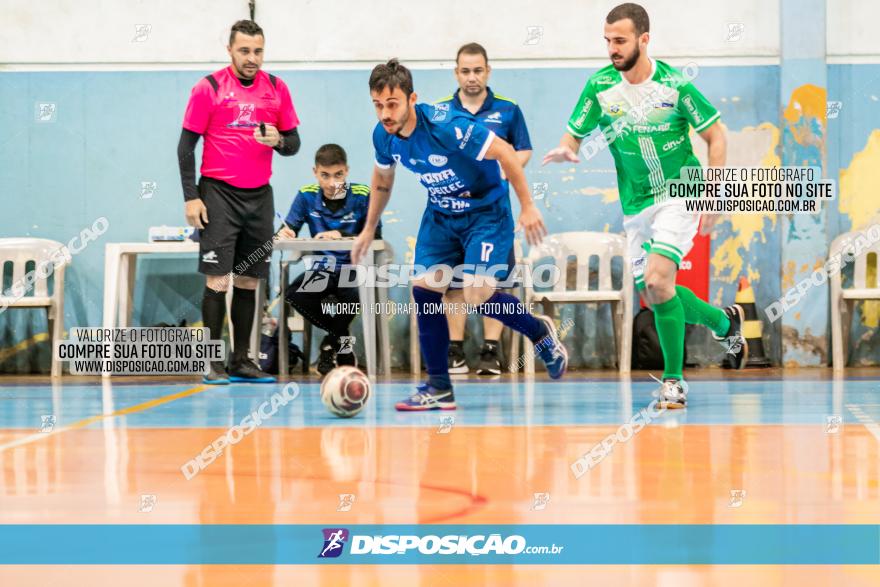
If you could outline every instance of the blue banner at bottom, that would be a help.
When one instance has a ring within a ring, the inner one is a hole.
[[[790,565],[794,564],[827,565],[880,564],[880,525],[355,525],[341,526],[319,525],[0,525],[0,564],[297,564],[606,564],[627,565],[664,564],[688,565],[755,564]]]

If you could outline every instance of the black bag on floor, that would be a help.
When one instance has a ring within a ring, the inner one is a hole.
[[[271,336],[264,334],[261,335],[261,346],[259,356],[260,369],[265,372],[272,374],[278,374],[279,368],[279,351],[278,330],[277,327]],[[294,343],[288,339],[289,369],[291,372],[303,356],[301,349]]]
[[[642,308],[633,320],[633,334],[632,369],[639,370],[662,370],[664,366],[663,356],[655,323],[655,319],[653,311],[647,308]],[[685,344],[683,355],[683,368],[687,363],[687,345]],[[686,325],[686,339],[691,325]]]

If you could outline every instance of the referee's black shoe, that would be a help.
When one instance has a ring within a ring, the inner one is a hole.
[[[276,378],[268,373],[262,371],[253,361],[248,358],[240,359],[233,357],[230,367],[229,381],[233,382],[256,383],[272,383],[276,382]]]
[[[203,377],[203,383],[209,385],[228,385],[230,381],[223,362],[217,361],[212,361],[210,364],[209,371]]]

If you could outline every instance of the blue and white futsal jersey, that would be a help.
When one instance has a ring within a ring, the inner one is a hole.
[[[334,208],[328,207],[318,184],[309,184],[302,187],[296,195],[285,220],[286,224],[299,236],[302,226],[307,223],[311,237],[323,232],[335,230],[339,231],[343,237],[356,237],[363,229],[368,211],[370,190],[368,185],[350,182],[347,187],[346,195],[343,201],[336,200]],[[342,266],[350,263],[350,251],[336,251],[321,251],[321,257],[309,257],[306,264],[307,268],[314,263],[321,263],[329,267],[329,257],[335,257],[334,270],[340,270]],[[381,221],[376,232],[376,238],[381,238]]]
[[[387,168],[398,163],[415,172],[428,191],[429,201],[422,218],[415,246],[415,265],[424,267],[449,266],[458,273],[490,275],[497,280],[505,280],[513,266],[513,224],[507,182],[502,181],[498,162],[484,157],[496,135],[468,113],[453,110],[446,104],[428,105],[416,104],[417,126],[408,139],[390,135],[380,123],[373,134],[377,166]]]
[[[507,198],[508,188],[502,180],[498,162],[483,159],[496,135],[481,124],[470,114],[452,109],[449,104],[416,104],[417,124],[412,134],[405,138],[389,134],[379,122],[373,132],[376,163],[380,168],[388,168],[398,163],[417,174],[420,181],[428,191],[428,208],[447,214],[453,214],[472,211],[493,205],[500,198]]]

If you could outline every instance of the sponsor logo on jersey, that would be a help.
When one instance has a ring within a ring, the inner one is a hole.
[[[498,123],[498,124],[502,123],[501,114],[500,112],[494,112],[485,118],[485,121],[489,123]]]
[[[442,103],[440,104],[435,104],[434,109],[431,120],[435,122],[439,122],[444,121],[447,119],[449,112],[449,104]]]
[[[461,141],[458,145],[459,149],[464,149],[470,138],[475,125],[471,123],[467,128]],[[458,131],[457,127],[456,128]]]
[[[316,217],[320,219],[321,215],[318,211],[314,210],[310,212],[310,216]]]
[[[436,167],[440,167],[446,164],[448,160],[446,156],[434,154],[430,154],[428,158],[430,164]]]
[[[424,173],[418,175],[419,180],[427,185],[431,185],[453,180],[458,181],[458,179],[455,173],[452,169],[444,169],[443,171]]]
[[[662,101],[658,102],[655,102],[653,105],[654,108],[659,109],[670,109],[674,108],[674,104],[670,102]]]
[[[598,77],[593,80],[593,83],[599,85],[612,85],[616,83],[612,76],[607,75],[603,75]]]
[[[578,127],[584,124],[591,109],[593,104],[592,100],[588,98],[584,102],[581,108],[581,112],[575,122],[575,126]]]
[[[455,127],[455,133],[457,140],[461,140],[463,137],[463,133],[459,127]]]
[[[638,133],[647,133],[664,132],[670,130],[671,124],[669,123],[664,123],[660,124],[635,124],[631,126],[631,131]]]
[[[683,96],[682,101],[693,119],[695,124],[699,125],[703,121],[703,117],[698,110],[691,96]]]
[[[467,209],[471,206],[469,202],[460,200],[454,197],[439,197],[431,195],[429,198],[430,202],[443,209],[450,209],[453,211],[459,211]]]
[[[342,223],[347,223],[356,222],[355,215],[353,211],[348,213],[339,221]]]
[[[613,103],[608,106],[609,113],[613,116],[619,116],[624,113],[623,109],[624,109],[625,104],[621,103]]]
[[[665,143],[662,149],[665,152],[674,149],[681,145],[684,141],[686,137],[682,135],[679,139],[671,140]]]
[[[422,164],[426,163],[425,162],[424,160],[411,158],[409,160],[410,164],[414,166],[421,163]]]
[[[238,112],[236,115],[236,120],[226,126],[228,127],[254,127],[258,126],[258,123],[252,119],[255,113],[255,104],[239,103],[238,106]]]

